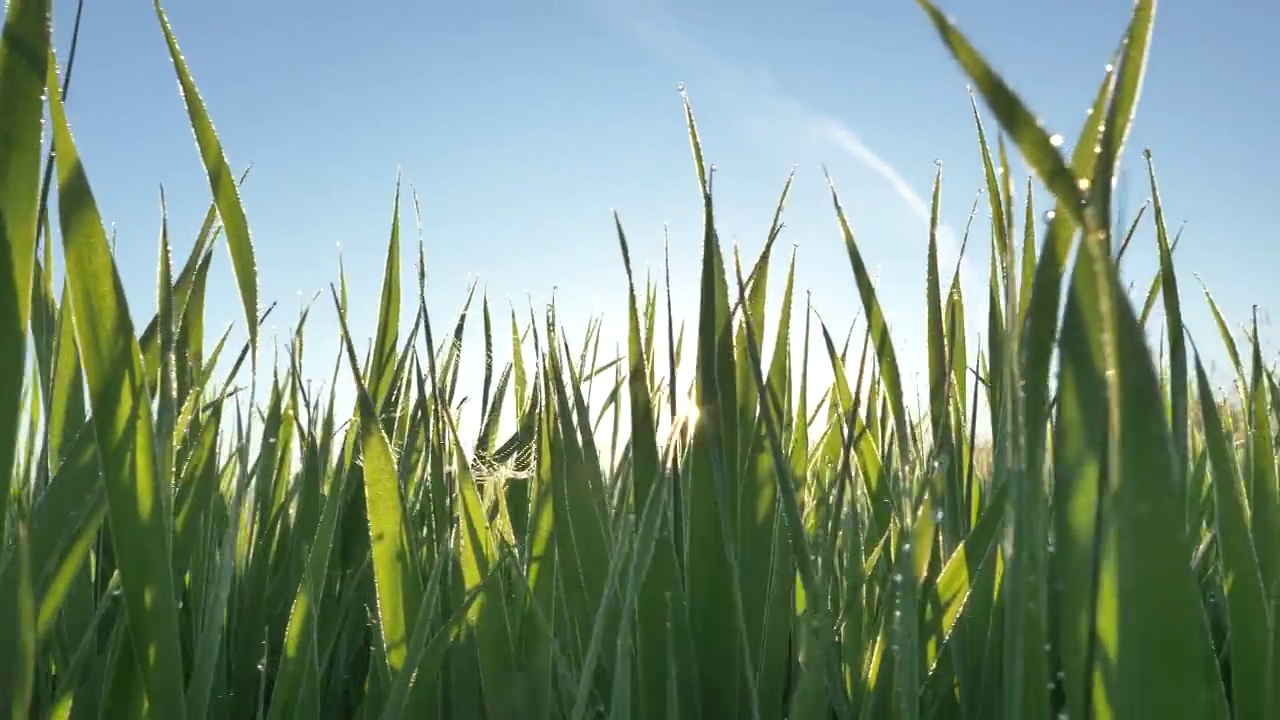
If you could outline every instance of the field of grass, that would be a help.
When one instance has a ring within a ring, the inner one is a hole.
[[[762,257],[749,266],[722,256],[693,111],[684,103],[705,216],[699,313],[685,338],[660,285],[633,281],[623,226],[616,227],[630,310],[626,356],[602,357],[596,332],[567,339],[551,308],[505,319],[483,304],[484,350],[461,346],[464,316],[443,327],[425,306],[421,268],[418,288],[400,286],[401,228],[392,226],[373,350],[357,355],[342,283],[299,318],[286,358],[261,373],[256,263],[234,177],[157,0],[157,8],[209,180],[212,203],[192,253],[178,267],[162,234],[156,316],[133,318],[63,107],[45,0],[8,0],[0,58],[0,705],[15,718],[550,718],[1247,719],[1279,717],[1280,499],[1275,440],[1280,388],[1254,333],[1239,347],[1206,292],[1235,376],[1234,394],[1216,393],[1186,332],[1154,170],[1149,215],[1133,222],[1154,224],[1161,266],[1141,308],[1129,302],[1119,264],[1130,238],[1111,235],[1113,178],[1138,101],[1156,2],[1140,0],[1070,156],[929,0],[919,3],[1000,127],[985,133],[975,101],[976,151],[985,168],[991,251],[987,317],[966,317],[957,273],[940,266],[930,237],[926,281],[929,394],[925,413],[908,408],[893,344],[852,225],[830,191],[866,322],[844,346],[809,312],[793,328],[794,273],[772,267],[786,190]],[[357,404],[343,408],[300,376],[307,312],[336,312],[344,346],[332,372],[354,379]],[[250,338],[242,348],[207,335],[203,322],[210,257],[220,244],[229,249]],[[459,367],[484,361],[478,432],[463,438],[457,428]],[[1018,151],[1049,193],[1050,212],[1015,203],[1008,153]],[[766,322],[767,282],[786,285],[778,322]],[[1146,325],[1159,302],[1167,339],[1153,348]],[[60,240],[65,283],[53,284],[54,241]],[[966,328],[982,324],[984,347],[965,347]],[[827,387],[810,380],[818,366],[836,379]],[[47,109],[54,153],[43,143]]]

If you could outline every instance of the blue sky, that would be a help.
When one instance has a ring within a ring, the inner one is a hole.
[[[550,3],[384,3],[170,0],[166,9],[234,168],[255,167],[242,192],[257,252],[261,300],[281,302],[273,326],[284,340],[302,298],[324,290],[310,323],[308,374],[328,378],[338,328],[326,288],[337,279],[339,244],[347,273],[358,342],[372,336],[397,171],[421,198],[434,327],[443,334],[479,275],[505,331],[508,297],[527,318],[526,292],[541,306],[554,290],[564,322],[579,332],[591,313],[605,312],[607,342],[624,340],[625,283],[610,212],[620,212],[638,269],[661,270],[664,226],[669,228],[676,311],[694,320],[700,250],[700,206],[676,84],[684,82],[690,93],[715,179],[720,235],[741,244],[747,264],[761,247],[783,180],[797,166],[781,248],[798,247],[798,284],[839,337],[859,310],[851,274],[821,170],[829,167],[867,262],[875,267],[909,384],[923,368],[925,208],[937,160],[943,167],[944,262],[949,265],[982,177],[964,79],[914,1],[677,3],[648,0],[560,0]],[[1263,0],[1228,3],[1160,3],[1149,74],[1125,166],[1129,216],[1150,194],[1140,160],[1143,145],[1153,149],[1170,224],[1188,223],[1177,258],[1189,327],[1202,348],[1218,345],[1193,274],[1202,276],[1232,324],[1245,323],[1253,303],[1275,308],[1280,249],[1272,238],[1274,174],[1280,147],[1273,125],[1280,103],[1266,78],[1279,63],[1269,30],[1280,25],[1280,9]],[[118,234],[117,254],[138,325],[154,312],[160,184],[168,199],[176,263],[186,256],[208,201],[208,188],[151,3],[126,3],[88,3],[69,105],[70,118],[104,218]],[[1073,137],[1127,20],[1128,3],[1100,0],[1034,4],[974,0],[942,6],[1054,131]],[[242,319],[226,252],[219,249],[210,288],[209,323],[216,330]],[[988,266],[984,204],[963,270],[970,300],[981,300]],[[1125,267],[1144,290],[1154,266],[1153,235],[1142,232]],[[413,211],[406,209],[405,289],[415,287]],[[54,21],[64,59],[75,3],[60,2]],[[985,310],[969,319],[973,333],[985,326]],[[787,251],[774,262],[780,279]]]

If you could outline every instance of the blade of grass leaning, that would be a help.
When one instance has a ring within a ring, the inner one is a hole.
[[[1205,442],[1213,474],[1212,484],[1215,496],[1215,525],[1219,546],[1217,567],[1225,593],[1232,680],[1232,705],[1236,718],[1273,717],[1274,692],[1270,668],[1273,638],[1256,631],[1270,625],[1263,581],[1253,539],[1250,535],[1250,515],[1245,487],[1214,399],[1214,394],[1198,355],[1195,360],[1197,390]]]
[[[170,544],[155,464],[152,423],[139,351],[122,284],[112,259],[103,227],[59,97],[55,92],[50,99],[57,167],[59,207],[66,268],[75,328],[94,418],[94,429],[104,473],[112,532],[128,612],[130,636],[148,651],[139,658],[139,672],[151,708],[160,715],[181,720],[186,713],[174,578],[170,560]],[[57,82],[51,67],[50,81]]]
[[[1190,468],[1189,449],[1188,386],[1187,357],[1182,314],[1176,274],[1172,262],[1172,251],[1169,240],[1151,153],[1148,149],[1143,153],[1146,160],[1151,190],[1159,255],[1163,303],[1166,317],[1169,354],[1168,362],[1171,423],[1175,454],[1179,466],[1178,477],[1183,479]],[[1180,483],[1178,490],[1179,496],[1185,496],[1187,489]]]
[[[1157,2],[1153,0],[1136,0],[1128,29],[1124,37],[1113,95],[1098,143],[1094,148],[1096,155],[1092,178],[1081,175],[1081,190],[1088,189],[1088,209],[1093,218],[1091,224],[1106,233],[1111,226],[1112,200],[1117,168],[1134,119],[1146,70]],[[1107,251],[1110,255],[1112,240],[1108,237]]]
[[[368,517],[369,542],[372,549],[374,579],[377,601],[377,624],[389,669],[393,675],[401,671],[407,650],[406,643],[415,618],[410,615],[416,610],[421,591],[409,551],[406,535],[400,486],[395,473],[395,462],[379,421],[373,400],[359,375],[359,365],[345,317],[339,311],[339,320],[348,360],[356,387],[359,410],[360,444],[363,469],[363,487]],[[341,308],[336,289],[331,288],[335,306]]]
[[[174,66],[211,189],[225,232],[228,247],[244,311],[247,332],[250,339],[252,367],[256,368],[258,345],[258,300],[257,267],[251,236],[239,194],[238,186],[227,164],[223,149],[161,4],[160,0],[154,0],[154,9],[166,39],[171,60]]]
[[[44,97],[50,59],[50,4],[48,0],[13,0],[7,4],[0,48],[0,208],[4,209],[0,217],[0,538],[4,537],[22,415],[22,388],[25,378],[27,334],[35,258]]]
[[[869,325],[881,377],[892,416],[899,473],[909,466],[912,449],[909,440],[907,411],[903,401],[903,391],[897,358],[884,314],[875,291],[873,282],[862,257],[832,180],[828,174],[827,183],[856,282],[863,307]],[[907,508],[898,508],[899,512],[906,512]]]

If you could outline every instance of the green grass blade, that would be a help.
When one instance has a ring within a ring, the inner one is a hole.
[[[1180,496],[1186,492],[1183,479],[1190,466],[1189,448],[1188,387],[1187,357],[1182,314],[1176,274],[1172,262],[1172,251],[1168,236],[1151,154],[1148,150],[1145,154],[1152,196],[1159,254],[1163,303],[1166,317],[1169,352],[1168,367],[1172,434],[1177,465],[1178,491]],[[1140,7],[1152,3],[1139,3]],[[1126,80],[1122,75],[1121,84]]]
[[[152,423],[140,353],[120,278],[116,272],[100,217],[58,96],[50,95],[56,154],[60,216],[66,266],[76,332],[93,411],[95,433],[103,468],[112,532],[129,618],[130,638],[145,649],[138,667],[151,709],[167,718],[184,719],[186,711],[173,572],[170,563],[170,539],[155,464]]]
[[[381,427],[373,400],[359,375],[359,365],[336,289],[331,288],[339,316],[345,348],[357,390],[363,482],[377,603],[377,621],[381,642],[388,666],[393,675],[402,669],[406,655],[408,635],[415,620],[411,615],[417,607],[421,591],[410,553],[404,519],[404,506],[391,449]]]
[[[1202,416],[1205,443],[1212,468],[1216,510],[1215,525],[1219,546],[1218,568],[1225,594],[1232,680],[1232,701],[1235,718],[1271,717],[1274,694],[1270,668],[1273,638],[1257,631],[1270,625],[1263,581],[1249,526],[1250,522],[1248,502],[1245,487],[1223,426],[1209,381],[1198,356],[1195,362],[1199,404]]]
[[[258,300],[257,267],[250,232],[239,194],[238,186],[227,164],[221,144],[159,0],[154,0],[154,7],[166,40],[171,60],[174,66],[213,196],[223,223],[229,251],[243,307],[247,331],[252,351],[252,365],[256,367],[258,344]]]
[[[1076,174],[1068,167],[1058,149],[1062,142],[1061,136],[1049,136],[1033,114],[956,27],[930,0],[916,0],[929,17],[939,35],[954,57],[975,85],[1024,156],[1045,185],[1060,201],[1079,225],[1083,226],[1083,198]]]
[[[381,297],[372,360],[366,383],[375,407],[380,409],[391,389],[394,378],[393,369],[396,363],[396,349],[399,329],[401,300],[400,289],[400,182],[398,177],[393,206],[393,216],[382,284]]]
[[[22,415],[22,395],[25,376],[27,335],[35,259],[44,95],[50,59],[50,3],[46,0],[14,0],[6,5],[5,19],[0,46],[0,538],[4,537]]]
[[[872,279],[859,250],[832,181],[828,175],[828,185],[869,327],[887,400],[891,409],[900,472],[909,465],[912,450],[908,430],[909,421],[903,399],[903,391],[897,358],[886,320],[875,291]]]

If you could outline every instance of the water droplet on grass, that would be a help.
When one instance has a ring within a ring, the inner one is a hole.
[[[1056,148],[1063,146],[1064,139],[1062,135],[1058,134],[1053,134],[1049,140],[1051,145]]]
[[[684,82],[680,82],[677,86],[677,90],[682,93],[685,92],[686,87]]]
[[[1044,218],[1045,222],[1049,222],[1053,220],[1056,216],[1056,211],[1051,209],[1044,213]]]

